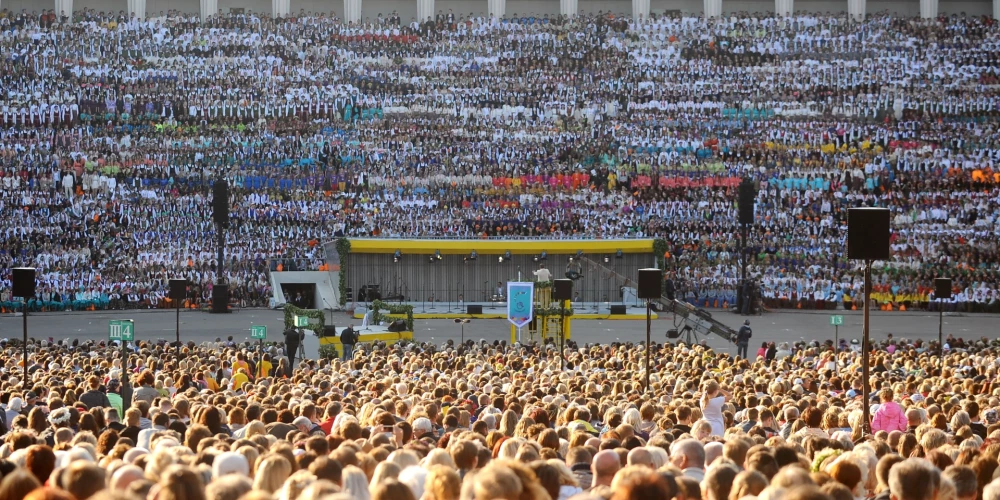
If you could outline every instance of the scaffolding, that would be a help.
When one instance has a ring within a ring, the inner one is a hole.
[[[521,328],[511,325],[511,343],[520,342],[526,344],[537,342],[544,344],[551,338],[553,345],[560,346],[560,332],[564,332],[566,342],[571,338],[571,316],[555,315],[548,315],[543,317],[533,317],[529,324]],[[549,309],[552,303],[551,298],[551,288],[536,289],[535,298],[535,309]],[[570,301],[566,300],[563,305],[566,310],[572,306]]]

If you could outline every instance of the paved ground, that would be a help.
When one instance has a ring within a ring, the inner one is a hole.
[[[109,319],[131,319],[135,320],[136,338],[150,340],[162,339],[173,340],[175,335],[175,314],[169,311],[113,311],[109,312],[50,313],[29,315],[29,336],[36,338],[54,338],[107,339]],[[279,310],[253,309],[227,315],[216,315],[200,312],[181,312],[181,340],[204,341],[231,335],[237,340],[248,339],[250,325],[267,325],[269,337],[276,338],[281,332],[282,314]],[[793,341],[833,338],[834,329],[829,323],[829,313],[795,312],[770,313],[750,319],[755,341]],[[879,312],[871,315],[872,339],[882,339],[890,331],[895,337],[937,339],[938,314],[915,312]],[[578,321],[573,322],[572,336],[579,342],[641,341],[645,339],[645,321]],[[967,338],[993,335],[1000,322],[1000,315],[945,315],[944,333]],[[448,339],[460,340],[461,328],[451,320],[416,320],[414,338],[418,340],[442,342]],[[475,320],[465,326],[465,337],[475,339],[509,339],[509,324],[504,320]],[[842,338],[861,338],[862,313],[858,312],[837,312],[844,315],[844,324],[838,331]],[[4,314],[0,319],[0,337],[20,337],[22,333],[22,317]],[[672,327],[670,314],[661,314],[661,319],[652,322],[652,336],[655,341],[663,341],[666,330]],[[743,323],[744,317],[720,311],[713,316],[735,329]],[[338,326],[361,323],[344,313],[336,313],[332,320]],[[731,347],[716,336],[706,339],[714,348],[725,349]]]

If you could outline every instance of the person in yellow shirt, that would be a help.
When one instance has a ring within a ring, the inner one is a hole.
[[[258,379],[268,377],[273,367],[270,354],[264,354],[260,362],[258,363],[257,370],[258,371],[257,376]]]
[[[236,361],[233,364],[233,368],[234,372],[235,372],[242,368],[244,372],[248,375],[250,374],[250,367],[246,360],[244,353],[238,352]]]
[[[239,368],[233,376],[231,387],[232,390],[240,390],[244,384],[249,382],[249,377],[247,373],[247,370],[243,368]]]
[[[218,392],[219,388],[219,384],[215,379],[211,372],[206,372],[204,373],[200,373],[198,374],[202,380],[204,380],[205,384],[210,391],[214,392]]]

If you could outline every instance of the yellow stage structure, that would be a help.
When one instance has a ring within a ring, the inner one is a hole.
[[[564,316],[557,313],[545,315],[541,317],[535,316],[529,324],[522,328],[520,340],[526,343],[537,342],[544,343],[547,339],[552,339],[556,345],[559,345],[560,331],[565,332],[565,339],[569,340],[571,336],[571,324],[572,316]],[[535,311],[542,309],[549,311],[558,311],[558,304],[553,306],[551,300],[551,287],[535,291]],[[511,343],[518,342],[518,328],[511,324]],[[570,309],[570,301],[566,299],[563,306],[566,310]]]

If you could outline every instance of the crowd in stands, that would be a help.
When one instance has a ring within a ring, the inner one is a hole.
[[[440,13],[434,21],[404,23],[395,14],[348,26],[334,16],[301,12],[281,20],[251,13],[218,14],[203,22],[193,15],[167,12],[141,19],[84,9],[67,18],[3,10],[0,19],[0,278],[0,308],[17,309],[9,293],[9,268],[26,265],[40,269],[40,294],[30,307],[44,309],[163,306],[169,277],[186,277],[192,282],[188,304],[203,302],[218,279],[228,280],[232,296],[243,305],[265,305],[270,295],[267,273],[283,258],[315,270],[326,260],[322,244],[337,237],[666,238],[668,262],[682,293],[697,301],[736,289],[737,275],[736,185],[746,176],[757,183],[756,220],[751,232],[751,270],[771,307],[810,307],[858,300],[860,272],[843,254],[847,207],[884,206],[893,210],[892,258],[876,271],[880,305],[918,307],[933,301],[932,278],[953,277],[956,298],[942,307],[971,311],[999,309],[997,292],[998,115],[999,25],[989,18],[962,16],[916,19],[876,13],[859,22],[840,15],[763,16],[749,13],[707,20],[687,15],[656,15],[637,20],[601,13],[569,19],[516,14],[504,20]],[[209,184],[221,176],[233,185],[225,276],[217,276]]]
[[[642,344],[569,345],[565,370],[554,347],[470,341],[462,345],[405,344],[360,346],[349,359],[320,359],[289,364],[280,344],[264,346],[219,342],[184,345],[138,343],[123,355],[121,347],[86,341],[30,342],[27,367],[21,364],[21,347],[4,341],[0,381],[0,499],[113,500],[164,499],[195,500],[281,499],[477,500],[765,500],[997,500],[1000,496],[1000,434],[997,341],[952,339],[943,359],[934,346],[900,339],[875,344],[871,359],[871,400],[864,400],[858,349],[832,350],[832,343],[789,346],[748,360],[717,353],[701,345],[656,345],[647,388]],[[865,407],[870,411],[870,429],[865,428]]]

